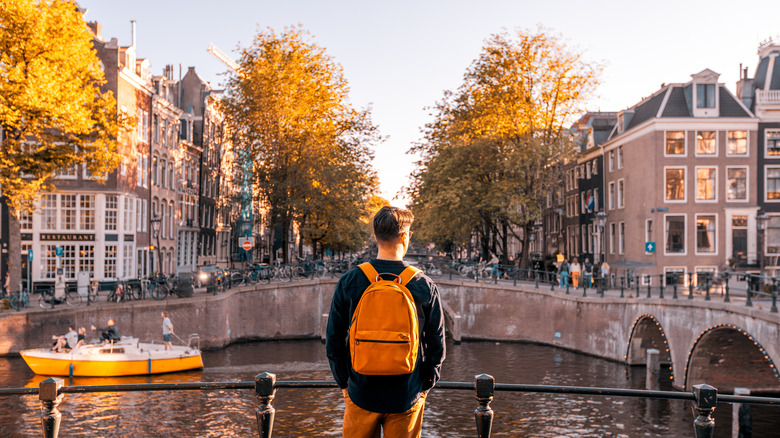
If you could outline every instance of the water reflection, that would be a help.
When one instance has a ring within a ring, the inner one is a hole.
[[[173,436],[188,435],[202,437],[257,436],[255,413],[258,402],[253,390],[67,394],[60,407],[63,417],[61,436]],[[498,392],[491,406],[495,412],[493,437],[694,437],[689,402],[676,401],[532,393]],[[643,388],[645,376],[643,368],[629,368],[620,364],[550,347],[525,344],[482,342],[448,346],[448,355],[443,371],[443,381],[473,381],[475,373],[491,373],[498,383],[546,384],[564,386]],[[284,341],[233,345],[220,351],[204,352],[204,370],[153,376],[110,378],[74,378],[68,385],[92,385],[202,381],[252,381],[257,373],[267,371],[274,372],[280,380],[331,379],[323,345],[317,341]],[[340,436],[343,402],[339,391],[328,389],[279,389],[273,404],[277,411],[274,430],[275,437]],[[428,399],[422,436],[433,438],[475,435],[474,412],[477,405],[473,391],[434,390]],[[36,396],[0,398],[0,436],[32,436],[40,434],[39,403]],[[0,358],[0,387],[36,386],[46,376],[34,376],[20,358]],[[770,436],[779,424],[768,424],[766,418],[777,418],[778,410],[755,410],[754,436]],[[730,405],[720,405],[716,412],[716,437],[730,437]],[[671,390],[667,373],[662,389]]]

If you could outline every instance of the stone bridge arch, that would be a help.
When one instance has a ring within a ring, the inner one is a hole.
[[[700,333],[689,353],[684,373],[685,378],[683,389],[689,388],[696,384],[706,383],[715,387],[721,392],[733,393],[735,387],[749,387],[752,393],[770,391],[775,392],[780,384],[780,373],[765,348],[747,331],[735,325],[722,324],[711,327]]]
[[[643,314],[636,319],[631,329],[626,352],[624,359],[628,365],[646,365],[646,349],[657,349],[659,352],[659,360],[662,365],[668,365],[670,369],[672,381],[674,378],[674,371],[667,337],[661,324],[652,314]]]

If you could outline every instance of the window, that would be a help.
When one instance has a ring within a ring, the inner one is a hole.
[[[697,84],[697,100],[697,108],[715,108],[715,84]]]
[[[685,254],[685,216],[670,215],[665,217],[666,225],[666,243],[665,248],[667,254]]]
[[[697,140],[696,155],[716,155],[717,151],[716,146],[716,135],[715,131],[697,131]]]
[[[651,219],[647,219],[645,225],[645,242],[654,242],[653,231],[653,220]],[[648,254],[652,253],[646,252],[644,253]]]
[[[594,188],[596,189],[593,189],[593,195],[594,211],[597,212],[599,211],[599,192],[598,188]]]
[[[76,230],[77,218],[77,195],[73,194],[62,194],[60,197],[61,221],[61,230]]]
[[[75,279],[76,255],[76,245],[62,245],[63,250],[63,254],[61,258],[61,266],[63,269],[64,279]]]
[[[780,130],[766,130],[766,156],[780,156]]]
[[[591,179],[592,171],[592,164],[591,162],[587,162],[586,164],[585,162],[585,171],[586,177],[587,179]]]
[[[143,231],[142,226],[142,220],[141,216],[142,210],[141,206],[141,202],[140,198],[135,200],[136,206],[136,231],[139,232]]]
[[[610,182],[608,185],[608,206],[609,210],[611,210],[615,209],[615,199],[616,194],[615,189],[615,182]]]
[[[780,167],[767,167],[766,172],[766,196],[767,200],[780,200]]]
[[[716,271],[716,267],[695,267],[695,279],[696,285],[704,285],[708,283],[711,284],[715,277]]]
[[[771,215],[767,221],[767,227],[765,232],[766,244],[765,242],[766,254],[780,255],[780,216]]]
[[[608,155],[608,165],[609,171],[613,171],[614,169],[614,163],[615,155],[615,151],[613,150],[614,151],[610,151]]]
[[[124,199],[124,232],[132,232],[133,230],[134,203],[132,198],[126,197]]]
[[[117,245],[106,245],[105,249],[104,264],[104,278],[117,278]]]
[[[618,182],[618,191],[617,196],[618,208],[623,208],[624,206],[624,181],[625,180],[621,179]]]
[[[43,195],[41,200],[42,204],[42,222],[43,220],[42,228],[45,230],[55,230],[57,227],[57,195],[53,194]]]
[[[747,167],[735,167],[733,168],[727,168],[727,185],[726,189],[727,193],[727,200],[747,200]]]
[[[80,195],[80,230],[95,230],[95,204],[94,195]]]
[[[716,217],[713,215],[696,215],[696,253],[716,253]]]
[[[148,230],[148,225],[147,227],[148,219],[148,200],[144,199],[141,204],[142,208],[141,221],[141,231],[143,232],[147,232]]]
[[[666,155],[685,155],[685,131],[667,131],[666,134]]]
[[[616,231],[616,224],[611,222],[610,227],[610,253],[613,254],[615,253]]]
[[[699,168],[696,168],[697,179],[696,184],[696,201],[710,201],[716,199],[716,168],[712,167],[703,167]]]
[[[94,276],[94,245],[79,245],[79,260],[78,264],[80,272],[90,272],[90,278]]]
[[[19,222],[21,230],[33,230],[32,223],[32,213],[22,208],[19,212]]]
[[[728,155],[747,155],[747,131],[740,130],[738,131],[728,131],[728,135],[727,152]]]
[[[617,165],[618,169],[622,169],[623,167],[624,162],[623,151],[623,146],[619,146],[617,152]]]
[[[619,249],[619,254],[624,254],[625,252],[625,222],[620,222],[619,225],[619,244],[618,251]]]
[[[679,286],[684,286],[686,283],[686,269],[683,267],[671,267],[664,269],[666,285],[672,285],[676,283]]]
[[[56,245],[41,245],[41,253],[40,260],[42,272],[41,273],[41,278],[47,279],[51,279],[55,278],[56,274],[56,265],[57,261],[56,256]]]
[[[105,231],[116,231],[118,228],[118,195],[105,195]]]
[[[666,185],[665,197],[666,201],[685,201],[685,168],[666,168],[666,179],[665,183]]]
[[[156,155],[152,157],[152,183],[155,187],[159,185],[159,174],[158,170],[159,170],[158,158]]]
[[[123,245],[123,252],[122,275],[123,278],[130,278],[133,274],[132,266],[133,256],[133,249],[132,245]]]

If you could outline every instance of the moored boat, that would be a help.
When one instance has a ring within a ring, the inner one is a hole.
[[[137,338],[125,337],[111,344],[82,344],[69,351],[58,353],[45,348],[23,350],[20,354],[33,372],[39,375],[97,377],[142,375],[166,373],[202,368],[203,364],[200,349],[192,344],[198,341],[197,335],[191,335],[188,346],[175,345],[166,351],[163,344],[143,343]]]

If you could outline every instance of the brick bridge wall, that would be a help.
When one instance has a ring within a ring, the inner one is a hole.
[[[738,361],[751,351],[759,362],[766,356],[768,365],[780,362],[780,316],[758,308],[747,308],[740,304],[686,299],[601,298],[591,293],[588,297],[529,286],[493,285],[440,279],[439,285],[447,314],[448,329],[456,339],[534,342],[556,346],[622,362],[643,363],[644,348],[659,348],[664,358],[667,348],[676,388],[701,382],[686,382],[686,378],[711,380],[707,373],[688,373],[689,362],[701,368],[717,362],[734,363],[734,369],[720,367],[719,372],[731,375],[735,382],[719,382],[726,386],[752,386],[749,376],[757,374]],[[100,302],[95,305],[47,310],[32,307],[25,312],[0,311],[0,354],[15,354],[23,349],[48,345],[50,335],[64,333],[70,323],[77,327],[102,326],[109,317],[114,318],[122,334],[161,341],[161,310],[170,312],[176,333],[183,338],[190,333],[199,333],[202,348],[219,348],[236,341],[305,338],[315,338],[323,335],[335,279],[323,279],[237,288],[216,296],[203,294],[187,299],[147,300],[120,305]],[[775,388],[780,388],[773,368]],[[766,380],[752,384],[767,386]],[[763,367],[761,362],[750,366]]]

